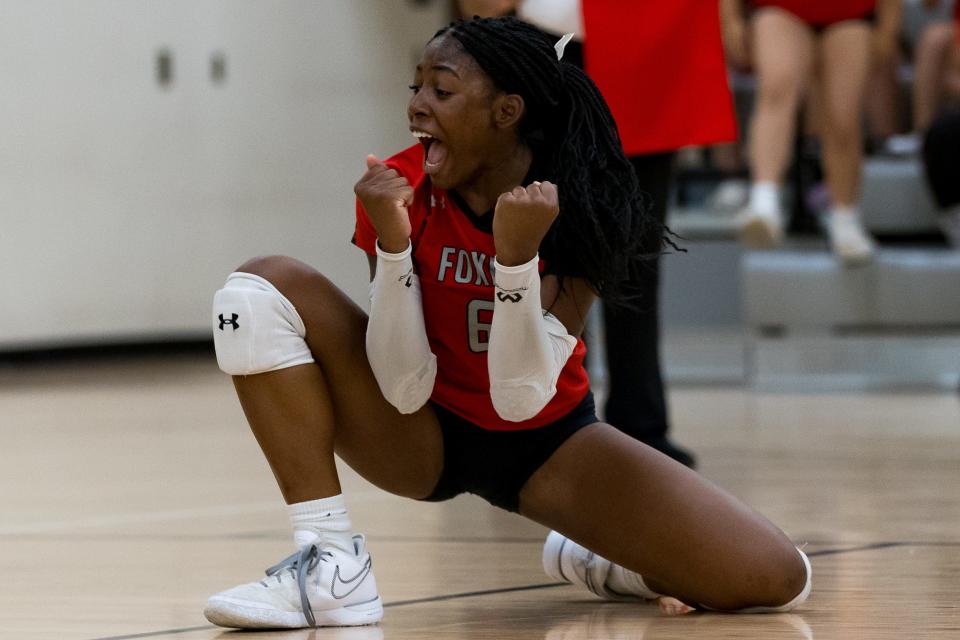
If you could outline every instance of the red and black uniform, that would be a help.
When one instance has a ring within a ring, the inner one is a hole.
[[[438,367],[432,401],[484,429],[500,431],[526,430],[550,424],[565,416],[583,400],[590,387],[583,364],[586,348],[580,339],[560,375],[555,396],[534,418],[521,422],[509,422],[499,417],[492,406],[487,361],[487,345],[494,304],[493,267],[495,248],[491,228],[492,214],[480,217],[473,214],[456,194],[434,187],[423,170],[423,147],[417,144],[388,159],[386,164],[404,176],[414,189],[414,200],[409,212],[412,229],[413,261],[421,282],[422,302],[427,336]],[[353,242],[369,254],[375,255],[376,231],[359,201],[356,208],[357,222]],[[540,271],[547,267],[541,259]]]
[[[876,0],[754,0],[753,5],[758,8],[770,6],[786,10],[816,29],[822,29],[836,23],[852,20],[861,20],[872,21],[876,10]]]

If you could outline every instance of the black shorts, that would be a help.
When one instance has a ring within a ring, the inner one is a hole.
[[[583,400],[563,418],[538,428],[515,431],[495,431],[484,429],[440,406],[431,402],[442,429],[444,450],[444,467],[437,485],[425,501],[443,501],[465,492],[478,495],[494,505],[513,512],[519,512],[519,493],[527,481],[568,438],[582,428],[598,421],[592,393],[588,391]]]

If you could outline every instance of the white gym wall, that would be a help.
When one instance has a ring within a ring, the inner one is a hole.
[[[0,6],[0,280],[0,350],[90,343],[203,337],[209,333],[209,299],[230,271],[250,256],[275,253],[289,254],[315,265],[363,305],[366,297],[366,260],[349,242],[354,218],[352,186],[364,169],[365,153],[385,155],[414,143],[406,128],[405,110],[412,69],[421,46],[447,19],[448,3],[393,0],[6,0]],[[171,63],[169,84],[160,82],[158,67],[165,53]],[[222,81],[211,76],[215,58],[224,59]]]

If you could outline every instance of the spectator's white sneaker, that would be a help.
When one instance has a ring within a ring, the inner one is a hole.
[[[863,227],[858,215],[846,213],[833,213],[828,215],[826,228],[832,252],[843,262],[850,266],[865,264],[871,261],[875,250],[875,244],[873,240]]]
[[[708,197],[707,202],[708,206],[713,210],[728,213],[732,213],[744,207],[749,200],[750,188],[748,181],[740,179],[728,179],[722,181]]]
[[[376,623],[382,619],[383,611],[372,570],[372,563],[361,534],[353,537],[355,554],[350,554],[336,548],[322,549],[312,542],[268,570],[266,579],[235,587],[210,597],[204,610],[205,617],[216,625],[235,628],[291,628],[364,625]]]
[[[555,531],[551,531],[545,542],[542,559],[544,570],[551,578],[572,583],[587,589],[599,597],[609,600],[655,599],[661,596],[647,587],[640,576],[592,552]],[[615,591],[607,582],[615,582],[620,588]]]
[[[736,218],[739,239],[747,247],[757,249],[766,249],[778,246],[783,242],[784,234],[784,222],[780,213],[772,211],[762,212],[748,208],[741,211]]]
[[[886,139],[883,146],[883,152],[895,156],[915,156],[919,154],[922,149],[923,141],[922,136],[918,133],[913,133],[893,135]]]

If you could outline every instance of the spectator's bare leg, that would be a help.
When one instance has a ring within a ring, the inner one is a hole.
[[[755,67],[758,79],[758,91],[755,111],[750,128],[751,169],[753,182],[781,182],[792,152],[797,108],[810,75],[814,53],[814,35],[807,25],[788,12],[775,8],[766,8],[757,12],[752,23]]]
[[[862,155],[861,120],[863,97],[870,64],[871,29],[865,22],[849,21],[832,26],[821,36],[820,103],[822,111],[822,125],[823,159],[827,182],[835,205],[844,206],[855,206],[858,200]]]

